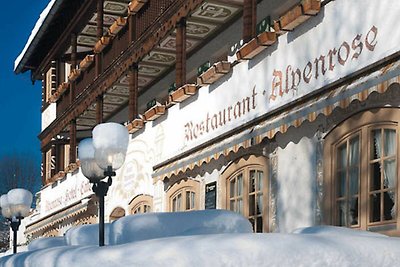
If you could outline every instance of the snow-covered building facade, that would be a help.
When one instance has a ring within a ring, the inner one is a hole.
[[[400,228],[398,197],[400,166],[399,162],[400,82],[399,48],[400,30],[396,27],[400,4],[395,1],[353,0],[260,0],[133,0],[52,0],[42,14],[21,54],[15,62],[15,73],[31,70],[32,81],[41,80],[43,85],[42,130],[39,136],[43,158],[43,187],[39,193],[41,202],[27,224],[26,234],[32,237],[61,235],[72,225],[97,222],[97,204],[88,181],[80,172],[76,151],[79,141],[91,135],[91,129],[99,123],[112,121],[124,124],[130,130],[130,141],[124,166],[118,171],[106,198],[106,220],[111,221],[123,216],[142,212],[182,211],[196,209],[227,209],[239,212],[249,219],[257,232],[288,232],[298,227],[323,224],[344,226],[398,236]]]

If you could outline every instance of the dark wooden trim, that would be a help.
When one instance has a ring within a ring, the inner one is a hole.
[[[70,159],[69,163],[75,163],[76,161],[76,147],[77,143],[76,136],[76,121],[74,118],[70,123]]]
[[[163,14],[158,21],[155,21],[149,28],[138,40],[131,44],[123,53],[116,57],[112,64],[99,76],[93,82],[89,87],[76,98],[75,102],[65,110],[65,112],[56,118],[39,136],[42,147],[49,143],[52,137],[56,135],[60,132],[68,125],[71,120],[76,118],[88,108],[95,100],[97,96],[102,94],[120,78],[128,69],[131,65],[137,62],[153,49],[165,36],[171,32],[179,20],[187,16],[204,2],[202,0],[180,0],[171,5]]]
[[[249,41],[256,36],[256,26],[257,16],[256,18],[257,10],[257,0],[244,0],[243,7],[243,35],[242,37],[244,42],[248,42]]]
[[[99,40],[103,35],[103,17],[104,13],[103,4],[104,0],[97,0],[96,10],[97,14],[96,21],[96,36]]]
[[[187,19],[183,18],[177,23],[176,30],[176,78],[175,83],[176,81],[176,87],[178,88],[186,84],[186,20]]]
[[[137,118],[138,114],[138,66],[137,64],[133,64],[129,69],[129,98],[128,107],[129,105],[129,121],[132,121]]]
[[[136,24],[137,16],[132,14],[128,18],[128,28],[129,40],[130,44],[134,42],[136,39]]]
[[[99,124],[103,122],[104,114],[103,109],[104,111],[104,100],[103,95],[99,95],[96,99],[96,123]]]
[[[81,6],[81,8],[77,11],[70,24],[65,28],[64,32],[57,41],[48,52],[40,64],[32,73],[31,77],[32,81],[40,79],[40,74],[45,70],[47,65],[53,60],[60,56],[60,51],[65,51],[67,47],[66,46],[70,44],[68,38],[70,38],[70,34],[78,29],[82,28],[87,22],[93,14],[95,10],[96,5],[95,4],[95,0],[86,0]]]

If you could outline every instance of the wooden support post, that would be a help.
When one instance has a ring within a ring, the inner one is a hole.
[[[128,75],[129,75],[129,112],[129,121],[132,121],[137,118],[138,114],[138,66],[137,64],[133,64],[129,69]]]
[[[128,27],[129,39],[129,43],[131,43],[135,41],[137,37],[136,36],[136,14],[131,14],[128,18]]]
[[[70,164],[76,162],[76,141],[76,121],[75,119],[70,122],[70,158]]]
[[[244,0],[243,7],[243,34],[242,38],[245,43],[249,41],[256,36],[256,23],[257,19],[256,15],[257,7],[257,1],[255,0]]]
[[[178,88],[186,84],[186,19],[182,18],[178,23],[176,27],[176,87]]]
[[[73,71],[77,66],[77,35],[73,33],[71,36],[71,71]],[[71,105],[74,101],[75,97],[75,81],[70,84],[70,96],[69,94],[70,99],[70,103]]]
[[[97,0],[97,6],[96,13],[97,11],[96,26],[96,36],[99,41],[102,36],[103,36],[103,14],[104,16],[103,4],[104,0]],[[97,77],[101,74],[102,70],[102,53],[96,53],[95,58],[95,62],[96,66],[95,70],[96,70],[95,76]]]
[[[103,95],[101,95],[96,98],[96,123],[98,124],[103,123],[103,105],[104,107],[103,99]]]

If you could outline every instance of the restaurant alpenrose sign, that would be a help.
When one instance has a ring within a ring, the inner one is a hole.
[[[212,85],[200,88],[195,100],[188,104],[170,108],[168,112],[168,119],[159,124],[170,129],[178,129],[172,134],[166,134],[170,131],[164,131],[163,159],[182,153],[233,130],[238,129],[243,125],[308,95],[332,83],[370,66],[382,59],[399,51],[400,29],[395,26],[398,22],[397,15],[400,11],[400,2],[389,0],[378,1],[374,0],[336,0],[325,5],[319,14],[302,24],[293,31],[280,36],[276,45],[269,47],[252,60],[241,62],[233,67],[232,71]],[[182,146],[176,146],[177,142]]]

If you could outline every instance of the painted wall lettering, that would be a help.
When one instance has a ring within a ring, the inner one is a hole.
[[[271,92],[269,98],[270,101],[275,101],[277,97],[281,97],[285,94],[289,94],[291,92],[295,95],[298,87],[302,82],[309,84],[312,79],[318,79],[329,71],[333,72],[338,65],[343,67],[351,60],[357,60],[363,52],[364,45],[369,52],[373,52],[377,44],[378,29],[376,26],[372,26],[366,34],[364,39],[362,34],[357,34],[351,42],[343,41],[338,48],[330,49],[326,55],[321,55],[317,57],[312,61],[308,61],[302,70],[291,65],[287,65],[285,73],[275,68],[272,73],[272,77]]]

